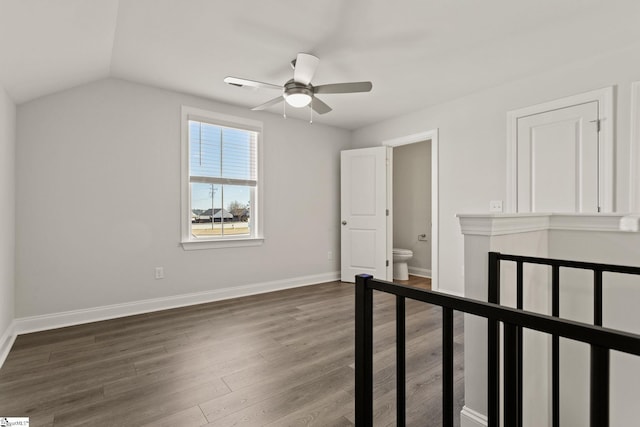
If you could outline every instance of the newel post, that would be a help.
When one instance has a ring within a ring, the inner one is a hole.
[[[355,293],[355,417],[357,426],[371,426],[373,422],[373,317],[372,313],[373,307],[373,292],[368,283],[373,277],[370,275],[362,274],[356,276]]]

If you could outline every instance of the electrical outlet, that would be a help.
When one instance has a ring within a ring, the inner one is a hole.
[[[156,267],[155,270],[155,279],[163,279],[164,277],[164,271],[163,267]]]
[[[492,212],[503,212],[503,207],[502,200],[491,200],[489,206],[489,211]]]
[[[328,251],[327,255],[327,259],[329,260],[333,260],[333,253],[332,251]]]

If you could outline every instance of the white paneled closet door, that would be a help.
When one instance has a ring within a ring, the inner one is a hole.
[[[599,212],[599,138],[598,101],[585,103],[518,118],[517,125],[517,212]]]

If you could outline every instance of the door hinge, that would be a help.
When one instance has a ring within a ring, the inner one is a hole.
[[[386,209],[386,216],[389,216],[389,209]]]
[[[596,120],[589,121],[592,123],[596,123],[597,132],[600,132],[601,130],[601,121],[600,119],[596,119]]]
[[[386,260],[386,267],[390,266],[389,265],[389,260]]]
[[[601,212],[601,208],[599,205],[597,208],[597,212],[600,213]]]

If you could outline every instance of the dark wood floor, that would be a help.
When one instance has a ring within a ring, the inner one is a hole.
[[[324,284],[106,321],[19,336],[0,372],[0,416],[30,416],[31,426],[201,426],[262,425],[285,426],[348,426],[354,424],[353,402],[354,384],[354,292],[352,284],[334,282]],[[441,414],[441,347],[440,308],[407,301],[407,416],[409,426],[439,426]],[[376,293],[374,315],[374,385],[376,425],[395,425],[395,307],[393,297]],[[462,315],[455,318],[456,366],[456,420],[458,424],[463,395],[462,348]],[[405,284],[429,288],[428,280],[413,277]]]

